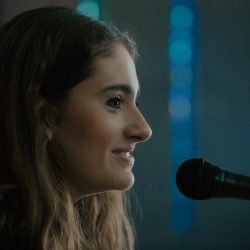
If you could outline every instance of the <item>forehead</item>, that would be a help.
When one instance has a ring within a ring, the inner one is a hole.
[[[110,66],[117,68],[119,67],[119,68],[124,70],[128,70],[133,73],[135,73],[135,65],[134,61],[132,57],[128,51],[123,45],[119,44],[117,45],[115,45],[113,51],[111,55],[107,57],[97,57],[95,61],[95,65],[97,66],[97,70],[106,71],[108,71],[112,69]]]
[[[121,45],[116,45],[113,52],[111,56],[107,57],[97,57],[94,62],[95,72],[92,77],[85,82],[96,82],[96,86],[100,85],[103,87],[119,83],[130,85],[132,90],[138,92],[139,90],[139,84],[137,76],[135,64],[133,59],[125,47]]]

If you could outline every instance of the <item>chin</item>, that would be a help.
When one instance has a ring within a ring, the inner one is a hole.
[[[125,179],[118,184],[116,188],[116,190],[124,191],[128,190],[133,187],[135,181],[134,179],[134,175],[132,174],[131,173],[130,177],[125,180]]]
[[[135,181],[134,176],[132,172],[128,174],[120,176],[115,176],[117,177],[112,176],[112,178],[107,178],[106,180],[101,183],[100,182],[94,183],[96,184],[95,186],[92,182],[92,185],[90,189],[90,184],[87,189],[86,186],[82,186],[81,184],[73,189],[74,190],[73,195],[74,200],[76,201],[82,198],[97,194],[103,193],[111,191],[124,191],[128,190],[133,187]]]

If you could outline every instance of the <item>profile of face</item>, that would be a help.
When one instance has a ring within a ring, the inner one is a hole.
[[[134,184],[134,177],[132,171],[134,163],[133,151],[137,143],[146,141],[150,138],[152,133],[151,129],[138,109],[136,103],[139,90],[139,85],[134,62],[127,50],[121,45],[116,45],[114,53],[109,57],[96,57],[95,64],[96,71],[90,78],[78,84],[72,88],[69,99],[61,119],[60,123],[53,127],[53,138],[63,149],[66,155],[67,163],[66,161],[65,166],[71,192],[74,199],[77,199],[82,196],[112,190],[123,190],[128,189]]]

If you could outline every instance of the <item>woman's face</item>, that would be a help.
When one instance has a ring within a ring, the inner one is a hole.
[[[130,55],[122,45],[117,45],[112,56],[104,58],[98,57],[95,62],[97,70],[93,76],[73,87],[67,106],[63,114],[61,122],[53,128],[53,133],[54,139],[62,146],[67,158],[65,165],[69,183],[73,198],[77,199],[84,195],[102,192],[110,190],[122,190],[130,188],[134,182],[134,177],[132,171],[134,163],[133,151],[137,143],[146,141],[151,137],[152,131],[142,115],[136,105],[136,101],[139,89],[139,85],[134,63]]]

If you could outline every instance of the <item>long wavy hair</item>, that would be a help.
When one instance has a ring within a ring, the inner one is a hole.
[[[73,9],[61,7],[47,7],[28,11],[17,16],[1,27],[0,32],[0,176],[0,230],[3,236],[12,241],[22,242],[26,249],[43,249],[64,250],[94,249],[109,250],[134,249],[134,235],[133,224],[128,211],[128,198],[125,191],[112,191],[85,197],[77,202],[73,201],[65,181],[65,175],[63,165],[63,151],[56,145],[48,139],[47,128],[59,122],[68,99],[72,87],[91,76],[95,71],[94,62],[97,57],[107,57],[112,55],[115,44],[120,43],[127,49],[135,61],[137,53],[135,42],[126,32],[122,32],[114,27],[92,19],[81,14]]]

